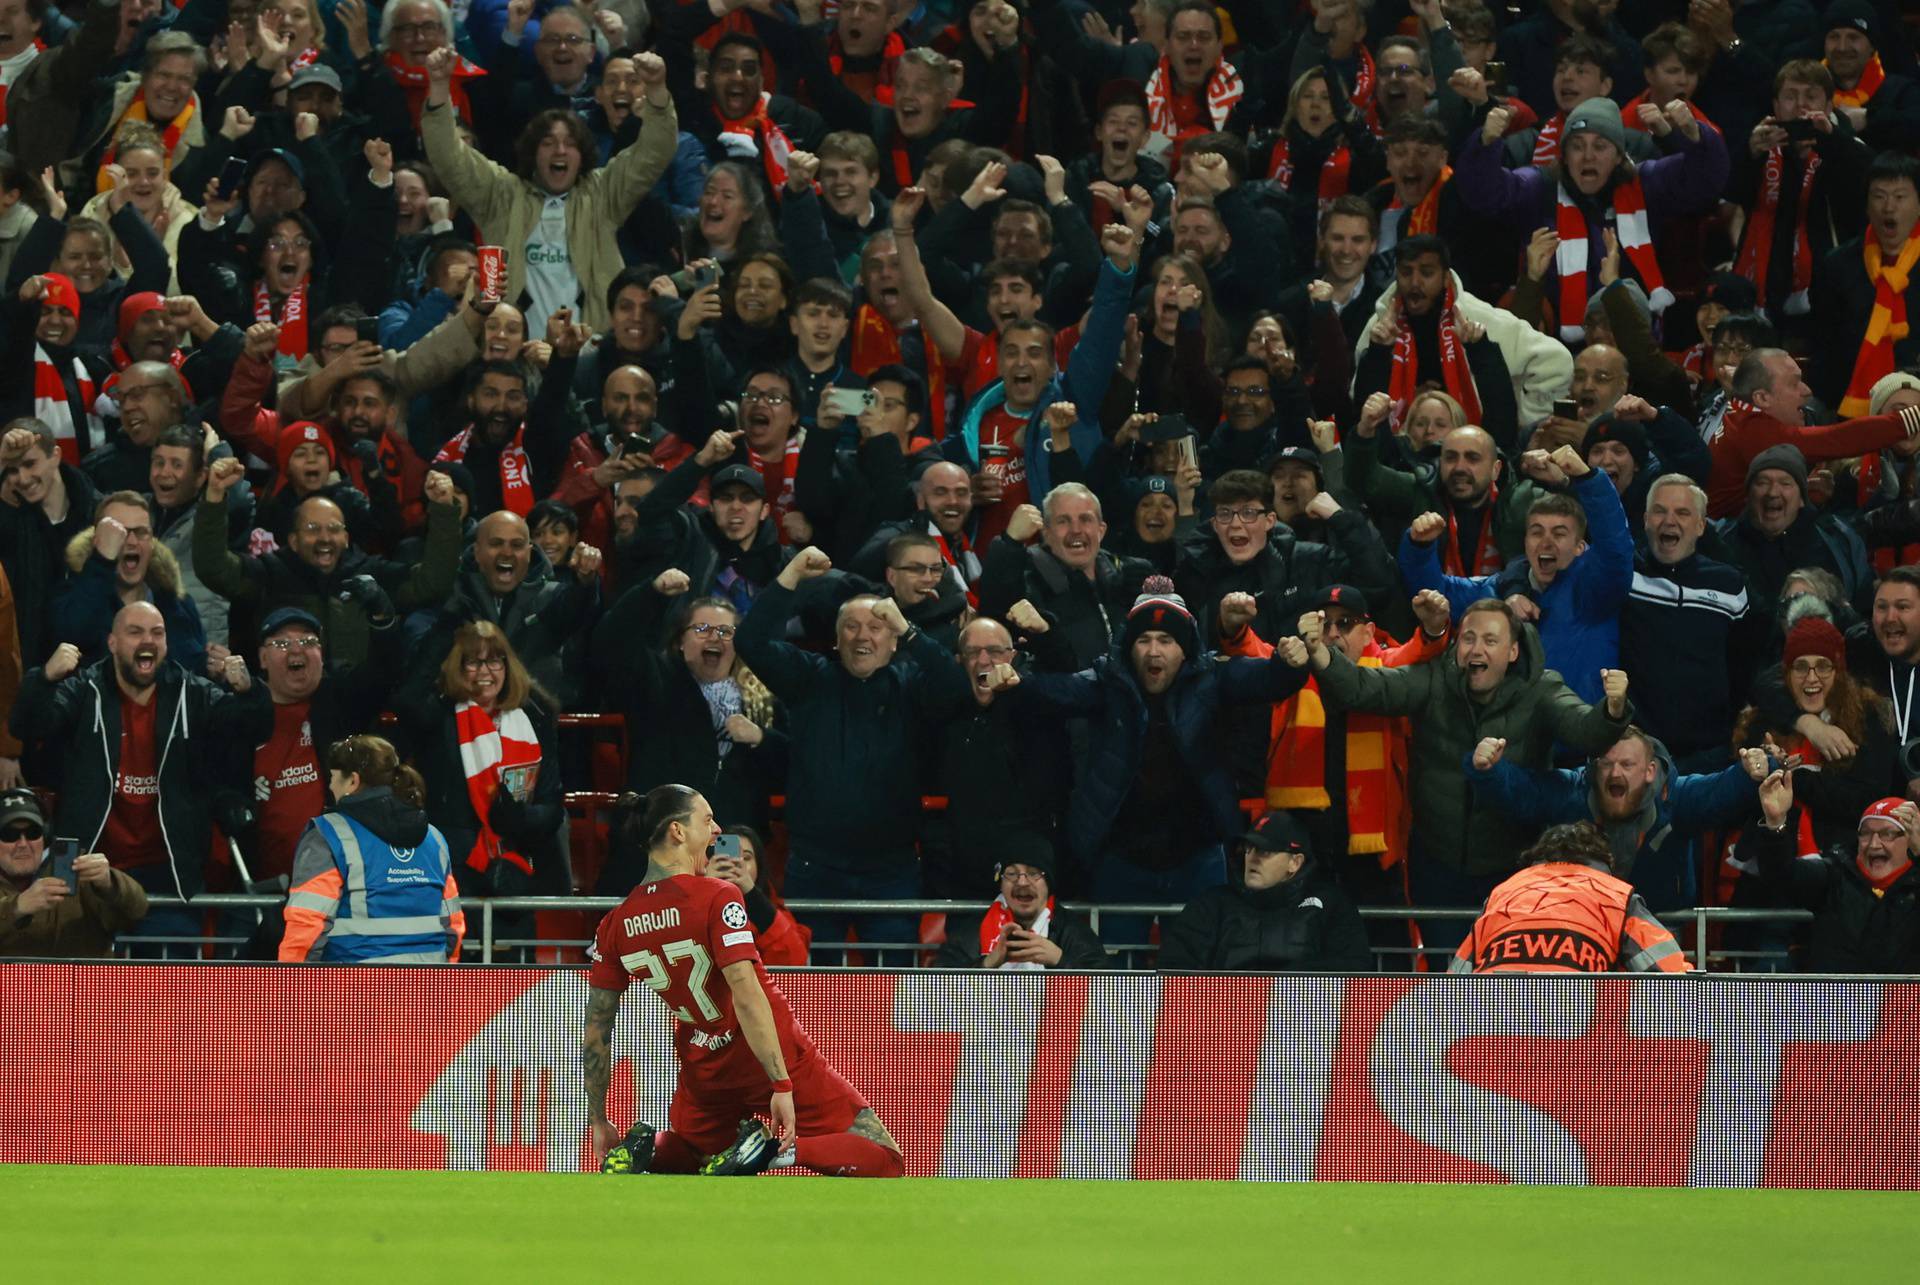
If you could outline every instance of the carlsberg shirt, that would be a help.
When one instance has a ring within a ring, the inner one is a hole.
[[[544,201],[541,215],[525,247],[525,281],[529,302],[526,318],[527,339],[532,340],[544,336],[546,319],[561,307],[577,309],[581,286],[574,273],[567,241],[567,196],[550,196]]]

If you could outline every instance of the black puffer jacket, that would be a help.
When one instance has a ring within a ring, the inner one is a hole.
[[[1269,641],[1292,634],[1313,592],[1335,583],[1350,584],[1361,590],[1370,603],[1383,603],[1399,595],[1398,576],[1385,545],[1362,512],[1343,508],[1329,520],[1330,545],[1302,540],[1284,523],[1275,523],[1265,547],[1245,563],[1232,563],[1211,525],[1195,531],[1182,542],[1174,580],[1177,588],[1200,625],[1202,640],[1215,638],[1218,603],[1229,593],[1245,592],[1259,596],[1259,612],[1252,627]]]
[[[1209,889],[1196,896],[1166,929],[1158,965],[1163,970],[1211,970],[1255,972],[1373,972],[1373,961],[1363,923],[1351,901],[1332,879],[1324,876],[1318,862],[1310,856],[1293,879],[1255,892],[1239,884]]]
[[[1069,643],[1071,671],[1085,668],[1109,652],[1153,565],[1141,559],[1117,557],[1103,550],[1097,553],[1093,579],[1069,569],[1041,543],[1026,549],[1007,537],[994,540],[984,561],[980,598],[981,614],[1003,617],[1012,604],[1024,598],[1045,614]]]
[[[1878,892],[1861,873],[1850,844],[1835,844],[1816,859],[1796,859],[1795,852],[1798,823],[1796,812],[1778,833],[1757,824],[1747,827],[1739,842],[1739,857],[1758,863],[1763,879],[1780,900],[1815,912],[1806,964],[1808,972],[1858,974],[1912,973],[1920,970],[1920,866],[1912,865],[1883,892]]]

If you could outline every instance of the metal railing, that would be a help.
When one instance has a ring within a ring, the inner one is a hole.
[[[622,902],[611,896],[460,898],[468,917],[464,955],[479,963],[522,962],[518,955],[539,948],[584,949],[591,937],[501,936],[499,917],[545,912],[606,912]],[[245,944],[264,915],[281,913],[284,897],[252,894],[204,894],[190,900],[155,895],[149,897],[150,907],[233,912],[213,932],[191,936],[123,934],[118,945],[123,954],[130,945],[194,948],[196,958],[205,947],[236,949]],[[1710,972],[1714,964],[1739,966],[1750,961],[1784,965],[1784,951],[1735,949],[1712,946],[1712,928],[1773,923],[1789,928],[1812,919],[1812,912],[1798,909],[1741,909],[1698,905],[1658,916],[1669,928],[1693,931],[1691,952],[1695,968]],[[978,915],[986,909],[986,902],[955,900],[830,900],[796,899],[784,903],[795,914],[882,915]],[[869,967],[904,954],[912,961],[938,945],[925,942],[813,941],[813,952],[838,953],[840,967]],[[1363,906],[1358,911],[1364,920],[1471,921],[1479,916],[1478,908]],[[1110,903],[1074,905],[1098,934],[1103,914],[1169,918],[1180,911],[1180,904]],[[1379,971],[1408,971],[1414,956],[1424,954],[1443,963],[1451,950],[1377,945],[1373,949]],[[1143,957],[1149,960],[1158,948],[1149,943],[1108,944],[1110,953],[1134,966]],[[876,957],[859,965],[847,962],[855,955]],[[1379,967],[1399,960],[1398,970]]]

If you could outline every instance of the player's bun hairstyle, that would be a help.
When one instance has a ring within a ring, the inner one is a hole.
[[[630,835],[651,850],[667,843],[667,827],[676,822],[685,823],[691,818],[697,791],[684,785],[664,784],[655,787],[643,796],[631,793],[623,796],[619,803],[628,810]]]

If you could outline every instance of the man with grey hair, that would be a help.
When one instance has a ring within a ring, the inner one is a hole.
[[[1645,542],[1635,553],[1633,581],[1620,623],[1620,660],[1642,691],[1641,725],[1665,744],[1684,772],[1702,771],[1728,762],[1729,736],[1745,692],[1746,656],[1754,655],[1769,621],[1750,610],[1745,578],[1738,569],[1700,554],[1698,546],[1706,531],[1707,493],[1685,474],[1667,473],[1654,480],[1649,490],[1643,525]]]
[[[984,613],[1004,617],[1013,604],[1023,599],[1032,604],[1065,648],[1057,653],[1060,665],[1071,672],[1083,669],[1108,652],[1146,576],[1154,570],[1146,560],[1116,556],[1100,547],[1107,531],[1099,499],[1090,489],[1078,483],[1062,483],[1047,493],[1043,510],[1026,504],[1014,511],[1004,536],[989,547],[982,584],[981,608]]]
[[[755,600],[734,638],[738,655],[786,707],[790,747],[786,818],[792,842],[783,891],[790,898],[909,900],[922,894],[915,844],[920,818],[919,763],[924,719],[964,705],[968,680],[951,654],[906,621],[895,601],[864,594],[849,598],[838,610],[833,658],[807,652],[785,641],[801,586],[833,569],[825,552],[810,546],[795,555]],[[863,942],[906,944],[916,941],[915,920],[905,914],[868,917],[856,923]],[[842,941],[852,920],[845,914],[801,915],[819,942]]]

